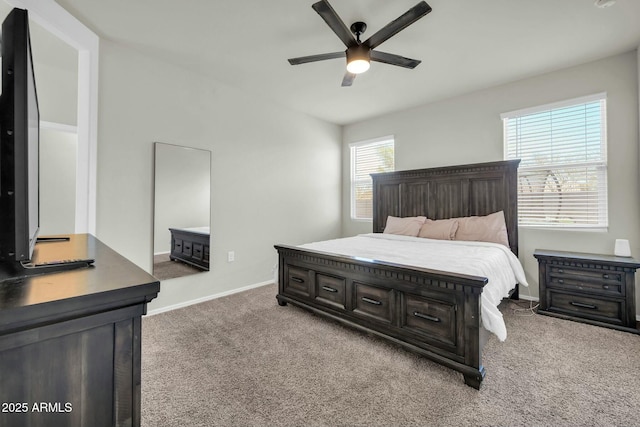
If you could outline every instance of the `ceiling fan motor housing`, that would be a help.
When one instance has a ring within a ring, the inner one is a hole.
[[[347,48],[349,49],[346,50],[347,64],[355,60],[361,60],[370,61],[370,57],[371,49],[361,44]]]

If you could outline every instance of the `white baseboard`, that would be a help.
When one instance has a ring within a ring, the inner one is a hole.
[[[523,295],[522,292],[519,295],[519,299],[530,301],[539,302],[539,298],[528,295]]]
[[[274,283],[272,279],[268,281],[262,282],[231,290],[188,301],[164,307],[158,309],[150,310],[145,316],[150,316],[177,309],[200,303],[219,298],[241,292],[249,290],[267,285]]]

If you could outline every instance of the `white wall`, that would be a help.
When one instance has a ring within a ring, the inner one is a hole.
[[[151,303],[150,309],[156,309],[272,279],[276,255],[273,245],[277,243],[295,244],[340,236],[341,227],[341,133],[339,127],[280,107],[167,63],[151,58],[103,38],[100,45],[100,62],[97,217],[97,237],[148,271],[152,268],[152,158],[154,140],[212,150],[211,271],[199,275],[163,281],[159,297]],[[226,253],[234,250],[236,262],[228,263]]]
[[[343,133],[343,205],[349,207],[349,143],[386,135],[395,135],[396,147],[396,169],[400,170],[490,161],[503,159],[503,139],[500,113],[600,92],[607,92],[608,126],[608,142],[609,228],[607,232],[591,232],[520,229],[519,238],[520,257],[531,286],[531,295],[537,297],[538,274],[536,261],[531,254],[538,248],[612,254],[615,238],[626,238],[630,240],[634,257],[640,258],[640,186],[638,178],[639,153],[638,146],[638,59],[635,51],[586,64],[495,87],[354,124],[345,127]],[[371,223],[352,222],[348,209],[343,209],[343,236],[371,231]]]
[[[70,73],[69,70],[63,69],[40,62],[34,59],[34,71],[36,79],[36,84],[38,96],[38,101],[41,120],[56,123],[75,126],[77,123],[77,96],[78,90],[77,73]],[[37,52],[34,51],[34,58],[36,58]]]
[[[39,105],[39,109],[41,120],[49,122],[75,126],[77,124],[78,76],[78,54],[76,50],[37,23],[33,18],[29,22],[33,62]],[[6,15],[12,9],[3,1],[2,9],[6,9]]]
[[[75,191],[76,167],[77,134],[56,130],[41,128],[40,135],[40,235],[63,234],[73,234],[75,229],[75,204],[76,198]]]

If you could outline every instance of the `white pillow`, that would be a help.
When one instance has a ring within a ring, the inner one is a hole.
[[[418,237],[443,240],[454,240],[458,226],[458,219],[448,219],[436,220],[426,219],[419,232]]]
[[[509,242],[505,219],[503,210],[484,216],[474,216],[457,218],[459,224],[458,229],[455,235],[455,240],[479,241],[499,243],[509,247]]]
[[[399,218],[399,217],[388,216],[385,228],[383,233],[401,235],[412,236],[417,237],[420,230],[426,219],[424,216],[410,217]]]

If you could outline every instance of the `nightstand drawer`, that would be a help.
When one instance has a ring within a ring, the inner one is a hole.
[[[618,297],[624,296],[625,287],[621,275],[616,273],[606,274],[587,271],[580,272],[579,270],[552,268],[546,286],[561,289],[590,292],[607,296]]]
[[[622,319],[624,311],[624,300],[610,300],[600,299],[583,295],[563,293],[552,290],[547,290],[548,294],[548,310],[573,316],[578,316],[584,318],[611,323],[616,323],[623,324]]]
[[[587,280],[604,280],[621,282],[623,279],[623,275],[620,271],[602,270],[596,270],[581,268],[570,266],[567,267],[563,266],[551,266],[550,271],[551,276],[581,278]]]

